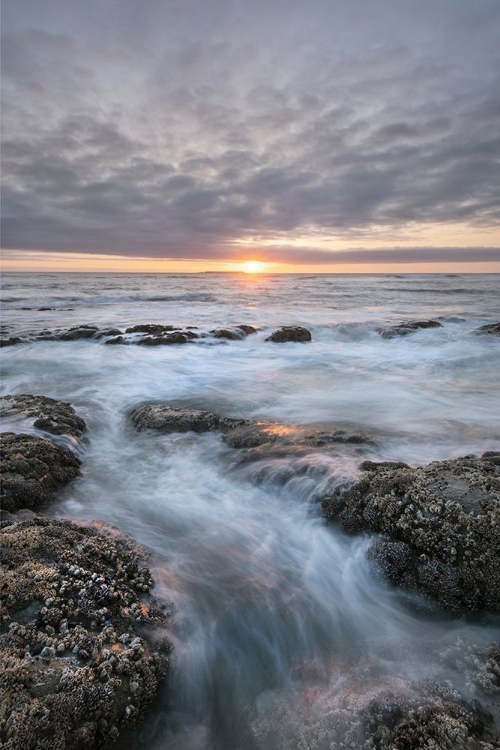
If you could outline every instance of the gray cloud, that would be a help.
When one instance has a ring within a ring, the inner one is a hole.
[[[54,0],[5,0],[3,56],[3,246],[10,249],[104,253],[146,257],[239,258],[238,240],[252,241],[256,251],[271,239],[276,245],[268,259],[316,262],[350,262],[341,254],[307,248],[307,237],[328,237],[369,246],[371,236],[384,237],[390,250],[353,250],[352,262],[372,262],[375,257],[445,260],[499,259],[492,248],[400,249],[394,239],[429,225],[461,222],[476,229],[497,227],[500,219],[500,102],[497,73],[500,68],[500,7],[495,0],[477,0],[472,4],[400,0],[334,2],[329,0],[256,2],[230,0],[138,3],[132,0],[58,3]],[[297,250],[286,243],[304,237],[305,245]]]

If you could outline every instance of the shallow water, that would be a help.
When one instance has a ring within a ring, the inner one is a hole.
[[[216,343],[208,339],[191,345],[166,347],[106,346],[90,341],[31,343],[2,350],[2,393],[36,393],[70,401],[89,424],[87,436],[81,447],[84,475],[66,490],[50,514],[105,521],[123,529],[152,552],[159,595],[171,604],[171,635],[175,646],[169,684],[136,743],[146,748],[187,750],[277,747],[270,725],[287,737],[285,747],[314,747],[316,714],[345,695],[346,685],[363,699],[381,686],[404,690],[404,679],[440,675],[435,656],[460,637],[467,643],[490,642],[499,622],[440,618],[418,609],[417,602],[374,579],[364,555],[369,539],[349,536],[322,522],[316,500],[326,488],[354,479],[361,459],[400,459],[415,464],[498,448],[500,435],[499,385],[500,349],[498,338],[470,335],[474,327],[500,319],[499,276],[251,276],[227,274],[172,275],[4,274],[2,324],[14,326],[9,334],[84,323],[121,326],[149,322],[211,328],[246,323],[263,329],[242,342]],[[207,408],[231,416],[273,419],[289,424],[335,425],[365,431],[373,440],[372,444],[338,446],[334,452],[241,465],[217,435],[135,433],[127,419],[131,406],[150,400]],[[374,329],[382,323],[439,316],[444,328],[423,330],[402,339],[383,340]],[[313,343],[276,345],[263,342],[271,329],[283,324],[305,324],[312,330]],[[302,735],[309,720],[312,726],[309,740]],[[6,421],[2,429],[20,426]]]

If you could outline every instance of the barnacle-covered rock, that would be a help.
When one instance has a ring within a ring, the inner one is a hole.
[[[59,401],[49,397],[26,394],[20,395],[9,395],[0,398],[0,417],[14,417],[32,420],[35,428],[57,435],[66,434],[79,439],[85,430],[86,425],[83,419],[77,415],[75,411],[69,403]]]
[[[0,707],[0,740],[5,750],[81,750],[101,747],[112,742],[122,729],[138,722],[156,693],[168,664],[168,643],[153,644],[152,635],[165,617],[149,594],[153,584],[150,572],[143,564],[143,553],[124,537],[104,533],[96,528],[37,517],[30,521],[4,524],[0,536],[3,554],[2,613],[0,624],[0,687],[3,697]]]
[[[80,460],[67,448],[33,435],[7,432],[0,435],[0,452],[1,474],[0,504],[3,511],[11,512],[21,508],[35,509],[51,500],[55,492],[80,473]]]
[[[384,534],[371,549],[369,555],[379,571],[393,583],[422,592],[446,608],[457,612],[500,611],[500,453],[488,452],[480,458],[470,456],[458,459],[432,463],[428,466],[413,468],[390,464],[370,470],[360,482],[344,493],[338,491],[322,500],[325,518],[338,521],[345,529],[352,531],[370,530]]]

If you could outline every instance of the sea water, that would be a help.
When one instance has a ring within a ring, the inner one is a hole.
[[[500,347],[498,338],[473,335],[478,326],[500,320],[500,276],[488,275],[56,274],[4,274],[2,282],[2,322],[13,336],[81,324],[124,327],[142,322],[197,327],[202,331],[248,323],[260,330],[242,341],[221,341],[209,337],[181,346],[106,346],[95,341],[33,342],[2,349],[2,393],[44,395],[70,402],[89,426],[83,443],[71,446],[82,458],[82,477],[67,487],[47,512],[51,516],[100,521],[116,526],[149,550],[159,598],[168,606],[168,634],[174,645],[167,683],[134,745],[159,750],[315,748],[323,715],[349,692],[363,704],[381,688],[404,693],[413,680],[450,678],[470,698],[474,689],[450,666],[445,674],[436,655],[456,643],[487,644],[498,634],[498,620],[443,617],[422,607],[419,598],[391,588],[375,576],[366,558],[369,536],[350,536],[322,520],[319,499],[326,492],[357,479],[361,460],[402,460],[412,465],[500,448]],[[273,420],[283,424],[349,428],[368,435],[370,443],[338,446],[333,450],[243,463],[218,435],[136,433],[128,417],[132,406],[153,401],[212,410],[226,416]],[[376,328],[407,319],[438,319],[443,328],[424,329],[405,337],[382,339]],[[312,332],[312,343],[272,344],[264,340],[276,326],[304,324]],[[30,424],[4,420],[2,429],[32,431]]]

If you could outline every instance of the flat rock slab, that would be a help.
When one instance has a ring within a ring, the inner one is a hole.
[[[68,449],[33,435],[12,433],[3,433],[0,437],[1,485],[0,497],[2,510],[11,512],[21,508],[36,509],[50,501],[57,491],[80,473],[80,460]]]
[[[368,473],[360,482],[344,493],[338,491],[323,499],[323,511],[326,518],[337,521],[348,531],[377,531],[384,536],[375,543],[368,554],[379,571],[392,583],[423,593],[446,609],[457,612],[500,611],[500,453],[488,452],[480,458],[470,457],[440,462],[417,468],[386,465]]]
[[[140,406],[134,409],[131,414],[132,421],[138,429],[153,429],[163,433],[172,433],[193,431],[199,433],[221,430],[227,430],[251,424],[250,420],[225,418],[211,412],[202,410],[185,408],[176,408],[162,404]]]
[[[153,582],[149,570],[142,565],[143,553],[124,537],[108,535],[92,527],[39,518],[31,521],[4,525],[0,532],[3,560],[2,602],[5,614],[0,624],[0,687],[3,697],[0,706],[0,744],[8,750],[88,750],[108,745],[117,738],[121,729],[136,724],[155,695],[168,664],[168,644],[152,646],[151,635],[164,616],[149,595]]]
[[[369,438],[361,434],[340,429],[328,430],[313,430],[309,428],[240,418],[228,418],[209,411],[186,408],[177,408],[164,404],[137,406],[131,413],[132,421],[139,430],[152,429],[166,434],[191,431],[199,433],[218,431],[222,433],[222,438],[229,447],[239,450],[241,461],[252,461],[293,454],[300,455],[336,444],[361,444],[370,442]]]
[[[28,419],[33,419],[33,427],[57,435],[66,434],[79,439],[87,428],[83,419],[79,417],[69,403],[42,396],[24,394],[0,397],[0,417],[18,417]]]
[[[442,324],[435,320],[426,320],[424,321],[404,321],[398,324],[385,327],[377,328],[377,332],[385,339],[393,338],[399,336],[405,336],[421,329],[438,328],[443,327]]]

